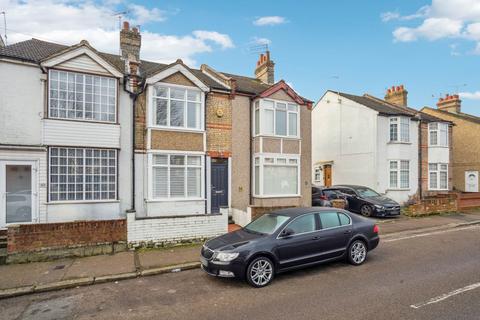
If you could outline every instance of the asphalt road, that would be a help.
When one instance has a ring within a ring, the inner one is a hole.
[[[199,270],[194,270],[60,291],[19,297],[0,301],[0,319],[180,319],[184,320],[193,319],[358,319],[480,319],[480,225],[454,231],[430,234],[419,237],[397,237],[382,241],[378,248],[369,254],[367,262],[358,268],[338,262],[281,275],[268,287],[261,289],[254,289],[239,281],[211,278]]]

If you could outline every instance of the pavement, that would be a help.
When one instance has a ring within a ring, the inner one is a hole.
[[[390,319],[448,320],[453,319],[479,319],[480,311],[480,250],[480,225],[466,225],[420,233],[408,236],[401,232],[381,242],[377,248],[369,253],[366,263],[356,267],[340,262],[326,264],[310,268],[278,275],[270,286],[256,290],[240,280],[212,278],[198,269],[86,286],[58,291],[38,293],[0,300],[1,319],[128,319],[167,319],[171,320],[224,319]]]
[[[130,251],[115,254],[35,263],[7,265],[0,266],[0,298],[10,298],[15,296],[103,283],[154,275],[181,271],[199,267],[199,254],[201,245],[182,246],[167,248]],[[480,223],[480,212],[472,213],[459,213],[447,215],[418,218],[401,217],[396,219],[389,219],[377,220],[382,238],[387,239],[394,237],[398,234],[403,234],[404,237],[424,232],[437,232],[445,229],[456,228],[471,224]]]

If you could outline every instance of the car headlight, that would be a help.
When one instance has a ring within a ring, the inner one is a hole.
[[[375,205],[375,209],[376,208],[380,210],[385,210],[385,207],[380,205]]]
[[[238,257],[239,253],[235,252],[217,252],[215,256],[215,260],[221,261],[224,262],[228,262],[233,260]]]

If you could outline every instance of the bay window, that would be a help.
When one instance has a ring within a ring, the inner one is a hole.
[[[429,145],[432,146],[436,146],[447,147],[448,145],[448,124],[444,123],[429,123]]]
[[[429,163],[429,189],[432,190],[448,190],[448,164],[434,163]]]
[[[410,142],[410,118],[406,117],[393,117],[389,119],[389,126],[390,142],[402,142],[406,143]]]
[[[117,180],[117,151],[110,149],[78,148],[63,148],[51,147],[49,150],[49,201],[71,201],[112,200],[116,200]]]
[[[410,174],[409,167],[409,160],[389,160],[389,189],[409,189]]]
[[[266,135],[288,137],[299,137],[299,108],[297,104],[290,103],[271,100],[257,100],[255,103],[254,118],[255,128],[254,135]]]
[[[152,87],[151,99],[153,108],[153,124],[154,126],[184,129],[202,130],[203,126],[203,115],[202,117],[203,104],[201,91],[195,88],[188,88],[161,84]]]
[[[48,113],[50,118],[84,120],[91,121],[112,122],[116,122],[116,112],[117,82],[114,78],[84,74],[80,73],[55,70],[49,70],[49,108]]]
[[[256,196],[297,196],[300,194],[299,189],[300,160],[297,156],[295,157],[273,156],[261,155],[254,158],[254,192]]]
[[[167,154],[152,154],[151,174],[152,182],[152,199],[166,199],[170,198],[181,199],[197,199],[202,197],[203,157],[199,155]]]

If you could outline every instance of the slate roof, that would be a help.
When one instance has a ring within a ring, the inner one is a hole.
[[[13,44],[2,48],[0,46],[0,57],[6,57],[34,63],[38,63],[52,55],[69,48],[69,46],[44,41],[36,39],[33,39]],[[265,84],[254,78],[226,73],[222,73],[228,77],[231,77],[237,81],[237,91],[250,94],[258,94],[268,89],[271,85]],[[150,76],[161,71],[170,65],[143,60],[141,61],[141,69],[145,76]],[[195,76],[205,84],[210,87],[215,89],[228,90],[228,89],[199,70],[197,69],[190,69]],[[120,55],[98,52],[103,58],[118,69],[123,72],[124,66],[124,61],[120,59]]]
[[[418,120],[422,120],[428,122],[450,122],[434,116],[428,114],[409,107],[403,107],[392,104],[382,99],[377,98],[367,94],[360,96],[329,90],[330,91],[336,93],[345,98],[349,99],[367,107],[376,111],[380,113],[378,114],[389,116],[407,116]]]
[[[442,115],[446,115],[459,118],[472,122],[479,124],[480,124],[480,117],[479,117],[469,114],[461,112],[459,113],[454,113],[429,107],[425,107],[421,110],[426,109],[428,109],[436,112]]]

